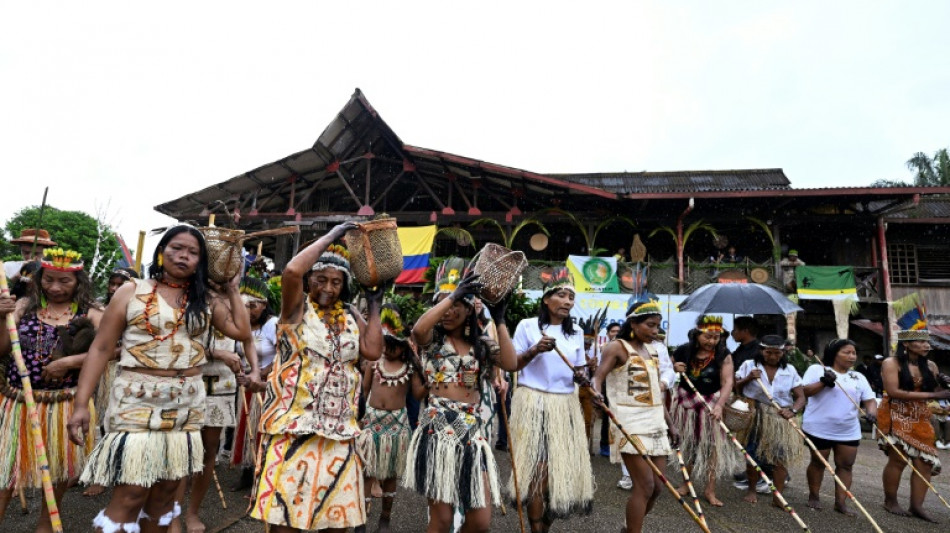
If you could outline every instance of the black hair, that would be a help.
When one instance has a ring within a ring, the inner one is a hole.
[[[275,316],[275,313],[271,306],[270,302],[267,300],[263,300],[264,308],[261,312],[261,314],[257,322],[259,325],[263,326],[271,317]],[[252,326],[254,325],[252,322]]]
[[[898,343],[896,354],[897,360],[900,366],[898,377],[900,390],[914,391],[915,389],[909,366],[909,356],[906,352],[905,341]],[[925,356],[918,356],[916,364],[917,364],[922,380],[921,387],[921,392],[933,392],[937,386],[937,381],[929,366],[929,359]]]
[[[551,324],[551,316],[543,299],[551,294],[545,294],[541,299],[539,307],[539,318],[538,320],[539,328],[543,331],[546,326]],[[565,336],[570,336],[575,334],[576,330],[574,326],[574,318],[570,315],[562,321],[561,325],[562,331]],[[553,290],[549,292],[551,293],[557,292]]]
[[[856,348],[856,343],[849,339],[834,339],[827,344],[823,353],[822,362],[825,366],[830,368],[833,367],[835,359],[836,359],[838,352],[846,346],[852,346]]]
[[[734,318],[733,325],[734,330],[741,330],[749,332],[753,337],[757,337],[759,332],[759,328],[757,323],[753,317],[745,316]]]
[[[762,352],[763,348],[760,343],[755,353],[753,356],[753,360],[755,363],[764,367],[765,366],[764,357]],[[788,364],[788,359],[787,354],[784,349],[780,349],[782,353],[782,355],[778,363],[778,365],[781,369],[785,369]],[[771,337],[778,337],[773,335],[768,335],[763,338],[763,341]],[[775,346],[769,346],[773,348]]]
[[[695,328],[689,331],[688,336],[688,342],[683,349],[686,355],[686,359],[685,363],[689,364],[699,350],[699,337],[703,331]],[[721,365],[724,359],[731,354],[723,341],[728,335],[724,330],[720,336],[720,340],[715,349],[714,360],[717,365]],[[701,321],[704,316],[700,316],[697,322]]]
[[[86,310],[99,307],[95,300],[93,287],[90,279],[87,273],[83,270],[79,270],[71,273],[75,275],[77,283],[72,299],[77,305],[79,310]],[[28,289],[29,293],[29,300],[25,310],[26,314],[38,311],[45,296],[42,287],[42,278],[46,269],[41,266],[33,277],[33,282]]]
[[[344,279],[339,296],[339,300],[345,303],[350,303],[353,293],[351,286],[351,276],[349,272],[344,272],[340,270],[343,274]],[[326,268],[308,271],[303,277],[303,291],[309,298],[310,288],[310,277],[316,272],[334,267],[326,267]]]
[[[402,347],[402,351],[399,357],[400,362],[409,363],[411,360],[410,353],[411,347],[408,343],[398,340],[394,337],[389,335],[384,335],[383,339],[386,346],[397,346]]]
[[[35,275],[40,269],[42,264],[38,261],[24,262],[19,271],[18,276],[11,286],[10,291],[11,295],[18,299],[30,296],[32,286],[37,281]]]
[[[613,322],[609,324],[605,327],[606,331],[608,331],[615,326],[622,329],[623,324],[619,322]]]
[[[190,225],[181,224],[168,229],[160,240],[153,253],[153,259],[148,269],[148,278],[161,281],[164,271],[158,262],[159,256],[174,237],[182,233],[187,233],[196,238],[199,246],[199,260],[195,271],[185,291],[188,299],[185,312],[186,324],[191,337],[201,333],[208,324],[208,256],[206,243],[203,235],[194,227]]]
[[[463,330],[463,337],[473,348],[474,354],[480,368],[480,379],[486,379],[493,375],[489,372],[493,367],[495,362],[490,352],[491,347],[489,343],[491,339],[483,335],[482,330],[478,323],[478,318],[475,312],[473,303],[463,298],[455,301],[464,305],[472,312],[461,326]],[[440,347],[444,342],[448,332],[442,325],[441,321],[435,325],[433,339]]]
[[[621,329],[616,338],[626,340],[634,340],[633,326],[644,322],[651,317],[663,317],[658,313],[653,314],[647,314],[636,316],[632,316],[626,319],[624,323],[621,325]]]

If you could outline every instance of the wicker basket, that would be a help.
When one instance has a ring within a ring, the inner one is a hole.
[[[358,229],[348,232],[344,238],[350,255],[350,268],[357,281],[365,287],[374,287],[382,283],[396,278],[402,272],[403,260],[401,246],[398,238],[396,218],[381,218],[364,223],[360,223]]]
[[[483,285],[479,295],[484,302],[491,304],[496,304],[506,297],[516,285],[522,273],[528,265],[524,253],[520,251],[514,251],[493,243],[487,243],[476,255],[472,261],[474,265],[473,272],[480,276],[478,281]]]
[[[208,275],[211,280],[217,283],[226,283],[240,273],[244,264],[242,249],[243,243],[248,240],[257,238],[295,233],[299,231],[298,226],[289,226],[270,230],[265,230],[245,235],[245,230],[230,229],[222,227],[202,227],[198,229],[204,236],[208,253]]]
[[[739,434],[744,434],[749,430],[756,415],[755,401],[741,396],[733,396],[730,402],[723,408],[723,421],[732,432]],[[743,411],[732,406],[737,402],[741,402],[747,404],[748,410]]]

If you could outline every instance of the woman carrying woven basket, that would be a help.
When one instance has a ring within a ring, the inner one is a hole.
[[[574,381],[574,373],[554,350],[562,352],[573,366],[583,368],[587,361],[584,351],[583,333],[574,323],[570,313],[574,305],[575,291],[570,274],[566,268],[558,268],[543,293],[538,317],[520,321],[513,342],[518,353],[518,385],[513,395],[510,425],[514,454],[513,463],[519,477],[519,494],[515,495],[512,480],[508,492],[527,504],[527,512],[532,531],[546,532],[556,518],[568,518],[574,514],[588,515],[592,510],[593,476],[580,403]]]
[[[666,387],[661,373],[659,354],[653,342],[657,334],[662,316],[657,301],[634,302],[627,313],[627,317],[616,339],[604,348],[601,360],[594,377],[594,387],[599,390],[605,382],[613,410],[620,421],[642,444],[650,459],[661,471],[665,469],[667,457],[672,451],[671,445],[678,444],[679,436],[665,407],[664,394]],[[612,427],[611,463],[624,462],[634,483],[626,506],[626,532],[639,533],[642,529],[644,519],[653,507],[660,494],[662,484],[636,447],[627,441],[622,433]]]
[[[682,451],[692,479],[705,479],[704,496],[710,504],[719,507],[724,503],[716,497],[716,479],[739,469],[742,464],[741,459],[718,424],[733,387],[734,371],[730,353],[720,341],[723,333],[722,317],[713,315],[702,315],[697,320],[697,327],[689,333],[689,343],[678,348],[673,354],[674,370],[678,373],[685,373],[696,387],[696,391],[683,379],[673,391],[671,408],[674,422],[682,438]],[[697,395],[701,395],[712,408],[711,412]],[[685,485],[678,489],[684,496],[689,491]]]
[[[69,482],[76,479],[92,446],[93,433],[86,431],[87,447],[73,446],[61,429],[75,410],[74,392],[79,371],[87,357],[87,349],[103,314],[94,301],[91,284],[77,252],[48,248],[28,297],[15,301],[11,296],[0,296],[0,318],[5,324],[0,330],[0,352],[5,358],[12,352],[11,338],[5,325],[8,313],[13,313],[18,332],[22,354],[28,370],[48,459],[50,474],[57,500],[61,500]],[[22,389],[22,384],[16,365],[10,359],[0,375],[0,487],[0,522],[15,488],[41,487],[41,477],[35,458],[34,442]],[[50,518],[44,502],[36,531],[51,531]],[[82,336],[88,339],[79,343]]]
[[[806,371],[803,377],[804,392],[808,400],[803,417],[802,429],[826,460],[834,453],[835,473],[849,489],[852,481],[852,471],[861,438],[861,431],[858,410],[848,398],[849,396],[861,404],[869,415],[876,418],[877,406],[874,394],[865,377],[861,373],[851,370],[857,359],[855,342],[847,339],[835,339],[825,347],[821,365],[812,365]],[[812,453],[811,460],[806,471],[809,493],[808,506],[814,509],[821,509],[819,493],[825,470],[823,463]],[[846,507],[847,495],[836,484],[835,489],[835,510],[847,514],[852,514]]]
[[[360,387],[359,359],[377,360],[383,350],[380,310],[384,286],[368,292],[368,324],[361,328],[346,303],[350,296],[350,274],[348,254],[345,248],[332,243],[357,224],[348,222],[339,225],[301,251],[287,265],[282,274],[282,309],[277,331],[278,349],[267,383],[259,427],[262,434],[256,479],[250,515],[271,525],[273,533],[306,530],[343,531],[366,522],[361,462],[357,455],[356,438],[360,431],[357,418],[357,403]]]
[[[481,288],[476,275],[470,274],[463,278],[464,261],[452,257],[441,265],[436,277],[435,305],[419,318],[412,330],[412,337],[420,348],[423,379],[429,391],[429,404],[420,411],[419,424],[412,435],[403,485],[429,498],[429,533],[446,533],[452,529],[454,510],[457,506],[464,516],[463,531],[488,531],[491,523],[491,503],[500,501],[498,474],[489,438],[484,432],[484,411],[491,408],[482,401],[482,393],[495,375],[494,365],[510,371],[515,368],[515,352],[504,320],[505,302],[489,307],[498,335],[497,344],[481,334],[473,303],[474,296]]]
[[[104,314],[100,328],[82,370],[76,394],[77,406],[67,428],[73,441],[82,444],[90,426],[90,413],[85,407],[120,338],[123,344],[108,411],[109,431],[98,443],[87,461],[81,481],[114,487],[109,505],[94,519],[95,531],[156,531],[164,529],[181,511],[173,495],[182,478],[202,471],[204,451],[200,434],[204,421],[205,391],[200,366],[208,360],[209,327],[214,327],[230,337],[243,340],[250,338],[249,322],[238,292],[238,275],[223,287],[219,296],[211,292],[207,278],[208,255],[203,234],[189,225],[178,225],[167,230],[160,240],[148,271],[150,278],[125,284],[117,290]]]
[[[799,434],[788,420],[794,418],[805,406],[805,397],[801,379],[795,368],[788,363],[784,350],[785,339],[776,335],[767,335],[762,338],[759,349],[752,358],[742,363],[736,373],[735,387],[744,396],[756,401],[755,417],[748,432],[746,450],[760,466],[774,465],[772,478],[779,493],[783,492],[789,467],[801,463],[806,458],[806,450]],[[757,470],[747,465],[746,473],[749,485],[744,501],[754,504],[757,500],[756,486]],[[773,506],[784,508],[777,499],[773,495]],[[781,408],[776,410],[769,398],[769,394]],[[763,385],[768,392],[763,391]]]

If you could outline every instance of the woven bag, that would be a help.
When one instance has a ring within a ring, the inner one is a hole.
[[[245,230],[230,229],[216,226],[197,228],[205,238],[208,255],[208,275],[211,280],[217,283],[227,283],[239,273],[244,265],[242,248],[245,241],[257,238],[295,233],[299,231],[298,226],[288,226],[270,230],[265,230],[245,235]]]
[[[515,287],[522,273],[528,265],[524,253],[520,251],[514,251],[494,243],[487,243],[476,255],[472,261],[474,265],[473,272],[480,276],[478,281],[483,285],[479,295],[484,302],[491,304],[496,304],[506,297]]]
[[[345,236],[345,241],[350,257],[350,267],[353,275],[360,284],[366,287],[375,287],[382,283],[396,278],[402,272],[403,260],[401,246],[398,238],[396,218],[380,218],[367,222],[358,224],[358,228],[348,232]]]
[[[741,396],[733,396],[730,402],[723,408],[723,421],[730,430],[735,433],[744,433],[749,430],[756,415],[755,401]],[[736,401],[745,403],[748,407],[748,411],[743,411],[732,406]]]

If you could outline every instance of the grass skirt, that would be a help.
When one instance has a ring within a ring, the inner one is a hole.
[[[116,360],[109,360],[105,371],[101,377],[96,392],[94,403],[97,413],[106,413],[108,409],[110,395],[118,367]],[[105,432],[109,431],[104,417],[101,421],[107,427],[103,427]]]
[[[126,484],[148,487],[161,480],[175,480],[203,471],[203,448],[200,432],[203,422],[203,408],[205,404],[204,384],[200,375],[189,377],[158,377],[120,369],[114,381],[106,416],[110,430],[97,444],[89,457],[81,479],[83,483],[109,486]]]
[[[36,462],[35,443],[25,402],[12,399],[5,396],[0,396],[0,490],[31,487],[38,488],[42,486],[42,478]],[[81,447],[70,442],[66,425],[74,410],[73,389],[68,389],[69,398],[58,402],[36,404],[41,432],[45,446],[51,481],[55,484],[76,478],[82,470],[86,456],[92,448],[97,425],[95,408],[90,401],[90,429],[86,436],[85,446]]]
[[[411,437],[411,431],[406,408],[390,411],[377,409],[367,405],[366,413],[361,422],[362,431],[357,439],[358,448],[365,465],[365,476],[382,480],[399,478],[405,470],[407,453]]]
[[[261,412],[261,394],[250,392],[243,388],[237,393],[244,396],[245,400],[238,403],[238,413],[234,444],[231,456],[231,462],[232,466],[257,467],[256,452],[259,446],[260,436],[257,430]]]
[[[801,464],[810,456],[801,436],[788,420],[784,419],[772,405],[758,402],[754,421],[750,430],[748,440],[755,443],[755,460],[760,463],[775,465],[780,464],[786,467],[793,467]]]
[[[484,407],[430,395],[429,406],[419,412],[419,424],[413,434],[409,448],[403,485],[435,501],[451,504],[459,508],[463,514],[472,509],[488,507],[491,502],[486,499],[486,476],[491,499],[497,504],[500,500],[497,468],[491,448],[481,429],[483,422],[479,411]]]
[[[730,441],[724,431],[691,389],[681,386],[675,388],[671,408],[672,419],[681,436],[681,450],[686,464],[693,467],[692,479],[703,479],[711,473],[717,478],[732,474],[744,466],[743,458]],[[719,399],[719,391],[704,397],[711,407]]]
[[[547,493],[542,495],[547,507],[545,515],[554,518],[567,518],[574,514],[588,515],[592,510],[593,488],[593,477],[582,412],[577,392],[566,394],[549,393],[522,386],[515,389],[513,396],[510,421],[512,443],[514,451],[513,468],[517,469],[520,493],[516,496],[525,504],[532,496],[531,489],[538,486],[546,467],[547,475]],[[509,479],[507,490],[514,497],[513,479]]]
[[[330,528],[350,528],[366,523],[362,467],[356,451],[355,439],[339,441],[316,435],[298,435],[292,434],[266,435],[262,436],[260,451],[261,463],[255,474],[256,484],[252,498],[251,517],[273,524],[304,530],[320,530]]]

